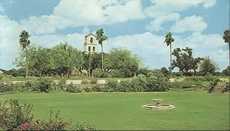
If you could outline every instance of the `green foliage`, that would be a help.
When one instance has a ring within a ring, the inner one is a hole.
[[[222,73],[227,76],[230,76],[230,66],[227,66],[226,69],[223,70]]]
[[[52,131],[50,130],[55,131],[66,130],[68,126],[69,125],[70,125],[69,123],[63,120],[64,119],[60,117],[60,112],[53,112],[51,111],[49,116],[49,120],[48,121],[36,120],[36,121],[32,123],[32,127],[27,128],[26,130],[37,130],[41,131],[46,130],[44,131],[48,130],[47,131],[49,130]]]
[[[32,111],[32,105],[26,104],[22,105],[16,100],[7,100],[3,102],[0,102],[0,128],[1,128],[5,130],[11,130],[18,127],[19,126],[23,123],[30,122],[31,122],[33,118]]]
[[[96,129],[92,126],[90,125],[86,122],[79,122],[76,126],[74,130],[75,131],[96,131]]]
[[[230,30],[229,29],[224,31],[224,34],[223,38],[226,43],[229,43],[230,41]]]
[[[67,85],[66,90],[67,92],[74,93],[80,93],[84,90],[78,85],[69,84],[71,85]]]
[[[139,65],[140,62],[138,58],[129,51],[125,49],[112,49],[109,55],[106,57],[105,58],[104,68],[107,70],[112,70],[111,74],[113,77],[114,73],[115,75],[119,75],[119,77],[129,77],[133,76],[137,73]]]
[[[37,88],[38,88],[40,92],[44,92],[48,93],[51,87],[51,82],[46,79],[40,79],[38,82]]]
[[[169,71],[166,67],[162,67],[160,70],[160,72],[166,76],[167,76],[171,73]]]
[[[174,42],[174,37],[173,39],[172,34],[171,32],[168,32],[165,37],[165,41],[164,42],[168,45],[166,46],[172,45],[170,44]]]
[[[2,74],[0,74],[0,79],[1,81],[4,77],[4,75]]]
[[[102,69],[96,68],[98,69],[93,70],[93,75],[98,78],[103,78],[110,77],[110,73],[106,71],[100,70]]]
[[[178,68],[180,72],[181,72],[185,75],[187,75],[191,73],[192,70],[194,74],[195,73],[196,73],[197,68],[198,70],[198,63],[203,59],[199,57],[198,58],[194,58],[192,54],[192,49],[187,47],[183,49],[178,48],[174,49],[173,53],[171,54],[175,56],[175,60],[173,60],[172,64],[172,68],[173,70],[176,66]]]
[[[204,58],[206,59],[203,59],[199,67],[199,72],[203,75],[205,75],[209,73],[210,74],[214,74],[217,68],[215,64],[214,65],[214,61],[213,63],[209,58]]]
[[[4,82],[0,82],[0,92],[4,92],[13,91],[14,90],[12,86],[10,86],[10,84]]]
[[[32,109],[32,105],[28,104],[21,104],[16,100],[6,100],[2,102],[0,102],[0,129],[6,130],[10,130],[14,131],[18,130],[23,131],[30,131],[34,130],[39,131],[46,131],[50,130],[54,131],[65,130],[69,129],[79,131],[91,130],[95,130],[95,128],[86,123],[83,123],[79,122],[76,127],[72,127],[70,123],[65,121],[64,119],[60,117],[60,112],[55,112],[51,111],[49,117],[48,121],[42,120],[38,120],[33,118]]]
[[[149,77],[143,76],[145,75],[140,75],[137,77],[129,81],[130,80],[118,82],[116,81],[109,81],[107,85],[106,86],[108,90],[108,91],[117,92],[143,92],[162,91],[167,91],[168,89],[168,79],[161,74],[159,75],[153,75]]]

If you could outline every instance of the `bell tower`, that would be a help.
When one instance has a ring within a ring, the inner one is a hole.
[[[95,35],[91,33],[89,33],[89,34],[85,36],[84,46],[84,50],[86,54],[93,54],[97,52],[97,40]]]

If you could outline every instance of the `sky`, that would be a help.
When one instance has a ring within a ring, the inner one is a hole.
[[[33,45],[45,47],[52,47],[62,42],[66,42],[75,47],[83,50],[83,44],[84,36],[90,32],[95,33],[96,29],[103,28],[106,34],[109,38],[104,45],[106,53],[113,48],[125,48],[131,51],[139,57],[142,62],[142,66],[154,69],[169,65],[169,49],[164,42],[164,36],[168,31],[172,32],[175,39],[173,44],[173,48],[192,47],[194,56],[207,57],[211,58],[216,64],[220,70],[224,68],[228,65],[228,47],[222,38],[224,30],[229,29],[230,24],[229,20],[230,12],[230,0],[0,0],[0,68],[5,69],[15,68],[15,58],[19,55],[20,49],[18,41],[21,30],[27,30],[31,35],[30,40]]]

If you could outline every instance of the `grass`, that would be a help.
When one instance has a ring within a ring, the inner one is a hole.
[[[49,110],[61,110],[61,116],[65,119],[72,122],[73,124],[81,121],[85,121],[93,125],[98,129],[118,129],[123,130],[127,129],[132,130],[163,129],[179,129],[184,130],[188,129],[211,130],[230,129],[229,124],[230,123],[229,119],[229,94],[208,94],[205,92],[179,92],[153,93],[93,93],[75,94],[60,92],[55,92],[47,94],[29,93],[6,94],[0,96],[0,100],[13,98],[18,99],[23,103],[29,103],[34,105],[33,111],[36,118],[44,119],[48,119]],[[154,98],[160,98],[164,100],[168,103],[172,103],[176,106],[176,110],[164,111],[153,111],[142,108],[142,105],[150,102]]]

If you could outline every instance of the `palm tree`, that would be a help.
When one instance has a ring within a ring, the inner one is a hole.
[[[165,41],[164,41],[168,47],[169,45],[170,47],[170,69],[169,67],[170,71],[171,73],[172,68],[171,70],[172,66],[172,44],[174,41],[174,37],[173,39],[172,34],[173,33],[169,32],[165,35]]]
[[[97,30],[96,33],[96,38],[98,41],[98,42],[101,46],[101,67],[102,71],[104,71],[103,64],[103,59],[104,61],[103,54],[104,56],[103,47],[103,41],[107,40],[108,38],[105,34],[104,36],[104,32],[102,28],[101,28]]]
[[[27,54],[27,48],[30,44],[29,36],[30,38],[30,36],[28,32],[24,30],[23,30],[19,36],[20,37],[19,42],[20,46],[21,46],[23,51],[25,51],[26,66],[26,79],[28,77],[29,71],[28,67]]]
[[[226,43],[228,43],[229,47],[229,66],[230,64],[230,29],[226,30],[225,30],[223,38]]]

